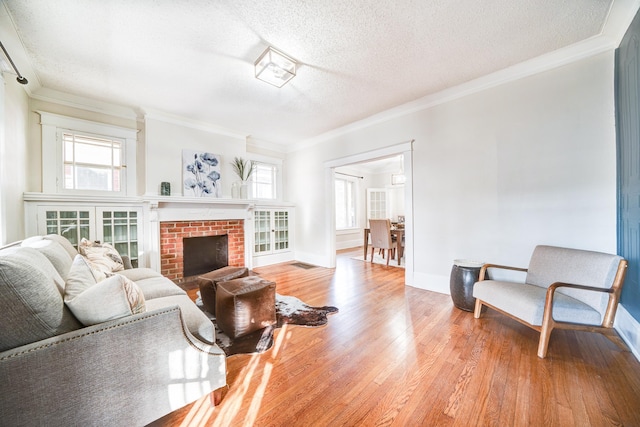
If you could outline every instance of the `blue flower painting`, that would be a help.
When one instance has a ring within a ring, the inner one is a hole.
[[[182,154],[183,166],[183,192],[184,196],[199,197],[214,197],[218,198],[222,196],[220,165],[221,165],[220,156],[212,153],[195,151],[196,150],[183,150]]]

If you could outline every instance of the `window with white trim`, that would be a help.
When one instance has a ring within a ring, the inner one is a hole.
[[[42,135],[42,155],[45,160],[42,166],[43,186],[42,193],[61,193],[94,194],[98,191],[121,196],[136,196],[136,154],[137,130],[39,111],[41,117]]]
[[[64,130],[59,133],[63,145],[64,179],[63,184],[65,190],[95,190],[117,192],[121,192],[122,160],[122,152],[123,140],[107,137],[82,134],[69,130]]]
[[[357,225],[356,220],[356,188],[357,190],[356,182],[353,180],[342,178],[335,178],[335,188],[336,230],[342,230],[356,228]]]
[[[277,165],[257,161],[253,161],[254,169],[250,178],[251,194],[254,199],[277,199]]]

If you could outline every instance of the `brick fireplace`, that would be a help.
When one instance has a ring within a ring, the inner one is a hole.
[[[231,219],[229,220],[201,220],[167,221],[160,221],[160,269],[162,274],[178,284],[193,278],[183,277],[183,238],[210,236],[228,235],[228,265],[233,266],[245,266],[245,242],[244,219]]]

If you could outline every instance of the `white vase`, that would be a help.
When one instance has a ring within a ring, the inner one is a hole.
[[[242,181],[240,184],[239,189],[240,198],[243,199],[248,199],[248,185],[246,181]]]
[[[231,194],[233,199],[237,199],[240,198],[240,188],[241,182],[237,181],[232,183]]]

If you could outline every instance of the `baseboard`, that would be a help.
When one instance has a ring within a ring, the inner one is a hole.
[[[625,309],[623,305],[619,305],[617,310],[616,317],[614,324],[614,328],[629,347],[636,359],[640,361],[640,323]]]
[[[279,263],[286,262],[294,260],[294,256],[293,252],[284,252],[268,255],[254,256],[252,260],[252,267],[259,267]]]
[[[407,280],[407,285],[417,288],[440,293],[450,295],[450,286],[449,284],[450,280],[449,276],[443,276],[413,272],[411,280]]]
[[[361,237],[357,238],[359,239],[355,239],[341,242],[336,242],[336,248],[337,250],[348,249],[362,246],[363,242]]]
[[[331,261],[329,256],[319,256],[315,254],[305,252],[297,251],[295,253],[295,260],[301,262],[318,266],[328,268],[332,268]]]

